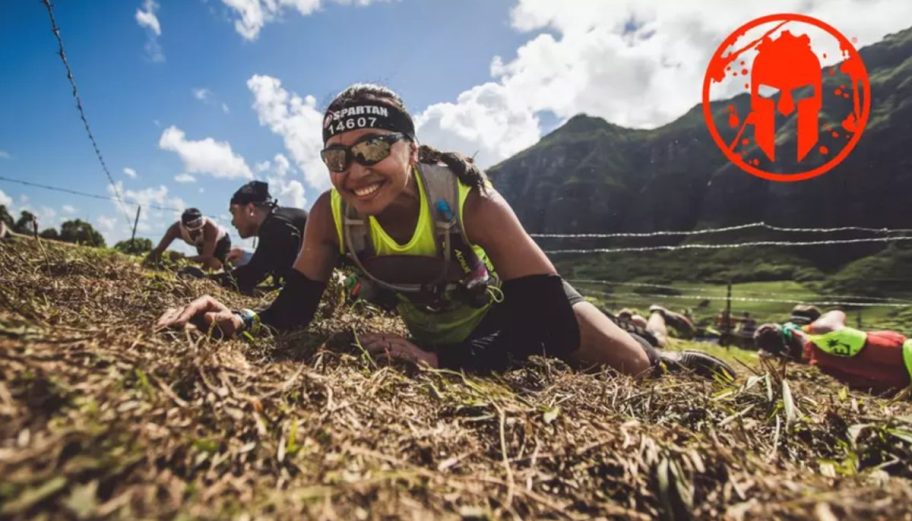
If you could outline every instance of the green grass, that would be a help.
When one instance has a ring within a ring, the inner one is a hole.
[[[867,329],[892,329],[912,334],[912,280],[912,247],[893,245],[879,252],[857,260],[824,269],[796,252],[772,251],[761,257],[747,250],[691,251],[645,253],[623,253],[570,256],[556,256],[556,263],[561,274],[569,280],[594,280],[609,281],[615,284],[573,282],[581,292],[598,304],[613,310],[625,307],[636,308],[643,312],[653,303],[676,310],[690,309],[699,325],[708,324],[724,308],[728,281],[732,282],[732,311],[736,317],[746,312],[760,322],[786,320],[795,303],[814,303],[823,309],[844,309],[852,323]]]
[[[627,307],[646,313],[650,305],[657,304],[679,311],[690,309],[697,325],[710,325],[717,314],[725,308],[727,284],[715,284],[674,283],[666,285],[673,289],[575,282],[574,286],[584,295],[600,306],[614,310]],[[800,302],[822,303],[833,302],[854,302],[860,299],[843,300],[844,295],[830,296],[822,293],[812,284],[789,281],[769,281],[738,283],[732,284],[732,313],[736,317],[747,311],[758,323],[786,321],[794,304]],[[841,308],[846,310],[851,325],[858,326],[859,313],[863,329],[893,329],[906,333],[912,333],[912,309],[896,307],[892,305],[855,307],[831,305],[819,305],[823,310]],[[900,304],[891,301],[887,304]]]

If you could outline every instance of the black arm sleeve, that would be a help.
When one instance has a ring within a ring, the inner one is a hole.
[[[270,216],[262,225],[259,234],[259,244],[249,263],[233,270],[226,276],[218,280],[220,284],[234,288],[243,293],[248,294],[271,273],[281,278],[285,278],[291,271],[300,248],[301,234],[293,225],[274,216]]]
[[[251,259],[248,263],[233,270],[227,276],[218,280],[222,285],[233,286],[239,291],[243,293],[248,294],[272,271],[271,252],[267,242],[261,237],[260,244],[254,253]]]
[[[558,275],[533,275],[503,282],[504,299],[499,310],[492,309],[489,313],[499,312],[503,323],[494,330],[477,336],[473,335],[459,345],[438,351],[438,362],[441,367],[466,369],[472,371],[503,370],[508,365],[511,357],[522,359],[534,354],[544,354],[565,358],[578,348],[580,339],[579,327],[561,279]]]
[[[316,311],[326,284],[322,282],[312,280],[296,270],[291,270],[287,277],[286,283],[273,303],[266,309],[258,313],[261,323],[279,330],[288,330],[306,327],[312,319]]]

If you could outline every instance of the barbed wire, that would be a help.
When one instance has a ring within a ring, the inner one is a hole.
[[[832,233],[852,231],[876,233],[912,233],[912,229],[908,228],[893,229],[884,227],[879,228],[851,226],[824,228],[794,227],[781,227],[767,224],[763,221],[726,227],[694,230],[668,230],[649,232],[585,233],[572,234],[562,233],[533,233],[529,235],[535,238],[557,238],[580,239],[605,238],[636,238],[670,236],[691,236],[730,232],[754,228],[762,228],[772,231],[792,233]]]
[[[4,181],[21,184],[22,185],[40,188],[48,190],[97,199],[114,201],[126,205],[140,206],[140,204],[135,202],[133,203],[119,200],[114,197],[77,191],[70,189],[37,183],[11,178],[0,176],[0,181]],[[146,204],[145,207],[148,208],[169,211],[182,211],[182,209],[151,204]]]
[[[66,70],[68,80],[72,88],[72,93],[79,115],[97,158],[116,196],[116,201],[125,204],[119,188],[113,178],[103,157],[94,135],[91,130],[77,87],[73,73],[65,53],[64,46],[54,14],[53,7],[50,0],[42,0],[47,9],[51,25],[51,30],[55,37],[58,44],[58,54]],[[132,221],[123,207],[120,207],[128,227],[132,225]]]
[[[912,236],[901,236],[899,237],[884,237],[797,242],[787,241],[758,241],[739,243],[717,244],[693,244],[671,245],[640,247],[603,248],[593,249],[567,249],[543,250],[548,254],[579,254],[639,252],[691,250],[708,249],[713,250],[742,248],[746,247],[765,246],[803,247],[812,246],[850,244],[876,242],[895,242],[912,240]]]
[[[854,299],[882,302],[894,302],[912,306],[912,300],[889,297],[876,297],[861,295],[823,295],[778,293],[732,288],[739,294],[744,294],[754,296],[772,296],[791,297],[796,299],[811,298]],[[687,294],[691,292],[711,291],[722,289],[721,287],[693,286],[684,287],[640,282],[623,282],[600,279],[565,279],[572,284],[596,284],[610,286],[626,286],[673,290]],[[726,294],[721,294],[713,298],[726,298]]]
[[[851,301],[831,301],[827,300],[815,301],[790,300],[753,297],[740,297],[732,296],[731,301],[748,302],[757,302],[812,305],[817,306],[838,306],[861,307],[888,307],[903,308],[910,307],[910,304],[887,303],[853,302]],[[699,295],[701,294],[687,295],[649,294],[645,293],[623,292],[619,293],[599,291],[600,290],[583,289],[589,293],[596,293],[608,297],[633,297],[649,299],[708,300],[717,299],[727,300],[727,296],[723,295]]]

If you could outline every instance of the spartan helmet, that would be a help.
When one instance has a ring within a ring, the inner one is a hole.
[[[785,30],[777,39],[765,38],[758,47],[758,53],[753,62],[751,77],[751,107],[753,119],[755,142],[771,161],[775,161],[775,110],[787,117],[797,108],[797,160],[801,161],[818,141],[819,112],[822,105],[822,71],[820,63],[810,46],[810,40],[807,35],[795,36]],[[778,104],[770,97],[764,97],[760,91],[761,86],[778,91],[779,95]],[[796,100],[797,90],[804,87],[812,87],[813,93]]]

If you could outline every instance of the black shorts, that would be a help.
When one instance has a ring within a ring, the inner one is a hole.
[[[585,301],[584,297],[574,288],[567,281],[562,279],[563,287],[571,306],[573,306],[580,302]]]
[[[490,309],[485,317],[468,338],[479,338],[488,336],[506,329],[507,320],[503,308],[495,304]],[[576,351],[579,346],[573,346],[559,352],[541,352],[535,350],[536,346],[525,346],[517,345],[510,343],[508,353],[502,353],[510,361],[504,360],[506,366],[511,365],[511,361],[523,360],[532,355],[542,355],[555,357],[570,362],[572,353]],[[634,330],[619,322],[608,313],[608,317],[622,328],[642,346],[652,361],[654,357],[652,353],[654,349],[653,344],[650,340],[651,335],[643,330]],[[571,306],[584,301],[584,297],[567,282],[562,280],[564,292]]]
[[[226,258],[231,248],[231,242],[230,237],[227,233],[217,242],[213,257],[218,260],[223,264],[226,262]],[[198,254],[202,254],[202,247],[197,247]]]
[[[502,306],[493,304],[485,317],[469,336],[469,338],[477,338],[491,335],[506,328],[507,320]],[[553,352],[546,353],[535,351],[534,346],[523,346],[511,344],[508,356],[514,360],[524,359],[534,354],[552,356],[568,361],[572,352],[576,351],[578,345],[559,353]],[[571,306],[584,301],[582,295],[568,283],[562,280],[564,291]]]

